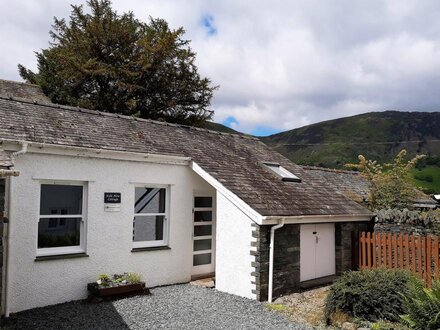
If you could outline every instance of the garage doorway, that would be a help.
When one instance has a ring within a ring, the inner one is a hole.
[[[323,224],[305,224],[301,225],[300,234],[300,280],[301,282],[333,275],[336,273],[335,264],[335,228],[334,223],[325,223]]]

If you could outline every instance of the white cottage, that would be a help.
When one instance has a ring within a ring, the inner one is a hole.
[[[229,134],[53,104],[35,97],[35,85],[30,93],[20,93],[23,98],[0,96],[0,148],[4,166],[0,192],[5,198],[4,209],[1,308],[3,315],[45,305],[86,298],[86,284],[95,280],[100,273],[140,272],[149,287],[187,282],[195,278],[215,275],[216,289],[248,298],[262,300],[293,292],[313,280],[329,278],[352,267],[351,234],[367,224],[372,215],[369,211],[341,194],[307,170],[294,164],[253,137]],[[26,85],[15,85],[26,91]]]

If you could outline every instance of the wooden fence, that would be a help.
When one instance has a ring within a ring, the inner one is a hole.
[[[412,272],[417,276],[425,280],[427,287],[431,285],[432,278],[438,278],[439,274],[439,236],[428,236],[424,237],[406,234],[377,233],[361,232],[359,239],[359,269],[365,269],[378,268],[405,269]]]

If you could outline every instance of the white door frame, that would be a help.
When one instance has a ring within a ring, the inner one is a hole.
[[[204,275],[213,274],[215,270],[215,248],[216,226],[216,204],[215,193],[211,192],[194,192],[193,197],[192,241],[192,256],[191,260],[192,264],[192,270],[191,274],[195,277]],[[194,242],[198,240],[202,240],[205,239],[211,239],[211,249],[208,250],[194,251]],[[208,254],[209,252],[211,255],[211,263],[202,265],[194,266],[194,255]],[[195,222],[195,213],[198,211],[212,211],[212,221]],[[208,197],[212,198],[212,207],[195,207],[195,197]],[[208,226],[212,226],[211,235],[201,236],[194,236],[194,230],[195,226]]]

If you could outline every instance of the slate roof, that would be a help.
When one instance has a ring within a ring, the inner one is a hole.
[[[31,102],[24,100],[0,97],[0,139],[24,140],[33,142],[132,152],[191,157],[196,163],[263,216],[328,215],[365,215],[370,213],[367,209],[339,193],[334,189],[322,183],[322,179],[312,172],[292,163],[287,159],[271,149],[258,139],[251,137],[217,132],[142,119],[122,116],[77,108]],[[274,162],[278,163],[302,179],[302,183],[284,182],[261,162]]]
[[[340,193],[355,200],[367,200],[369,196],[370,185],[367,179],[362,176],[359,172],[344,170],[338,170],[312,166],[301,166],[307,171],[312,172],[314,177],[319,178],[322,182],[330,185]],[[417,196],[415,201],[414,199],[415,206],[423,207],[423,205],[431,204],[434,208],[437,203],[434,199],[417,189]]]
[[[40,102],[45,102],[49,103],[50,99],[44,94],[40,87],[41,86],[26,83],[11,81],[0,79],[0,95],[7,97],[14,97],[26,99],[35,101]]]

